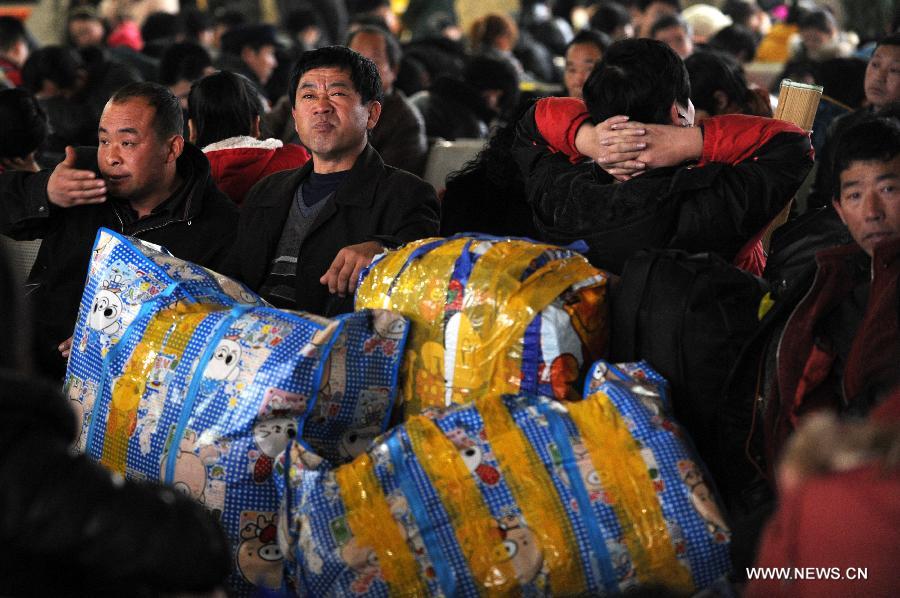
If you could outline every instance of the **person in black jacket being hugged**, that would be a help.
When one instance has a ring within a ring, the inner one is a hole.
[[[60,343],[72,336],[92,247],[100,226],[167,247],[175,256],[218,270],[223,264],[227,244],[233,236],[238,218],[236,206],[216,188],[210,176],[209,165],[202,152],[182,139],[183,117],[177,98],[165,87],[152,83],[133,83],[119,89],[107,103],[99,123],[99,148],[66,149],[66,159],[53,169],[34,173],[11,173],[0,175],[0,233],[19,239],[44,239],[29,277],[27,290],[34,306],[36,326],[36,352],[41,373],[59,380],[65,367]]]
[[[611,45],[584,85],[584,102],[571,98],[542,98],[520,119],[512,151],[526,182],[526,190],[540,239],[561,244],[583,239],[588,243],[587,258],[596,266],[620,274],[626,261],[642,248],[672,248],[693,252],[713,252],[756,275],[761,275],[766,264],[760,240],[770,222],[790,200],[813,164],[808,134],[788,122],[731,113],[706,119],[696,128],[687,70],[678,55],[662,42],[646,39],[626,39]]]
[[[226,273],[239,278],[277,307],[304,310],[328,316],[353,310],[352,295],[363,267],[387,247],[438,234],[439,208],[434,189],[415,175],[386,165],[367,141],[367,134],[378,121],[381,111],[382,86],[375,63],[346,47],[332,46],[304,53],[294,67],[289,91],[297,133],[313,158],[301,168],[273,174],[253,186],[242,207],[239,229]]]

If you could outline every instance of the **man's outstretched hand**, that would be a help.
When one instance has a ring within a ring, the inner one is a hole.
[[[106,200],[106,186],[105,181],[90,170],[76,169],[76,154],[73,147],[67,145],[65,159],[55,167],[48,181],[47,188],[48,199],[52,204],[65,208],[83,205],[101,203]]]
[[[324,275],[320,279],[320,284],[327,285],[330,293],[336,293],[342,297],[355,291],[360,272],[371,263],[374,256],[382,252],[385,248],[375,240],[362,243],[345,247],[339,251],[331,265]]]

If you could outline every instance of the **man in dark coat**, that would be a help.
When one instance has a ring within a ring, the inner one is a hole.
[[[357,28],[350,35],[347,42],[348,47],[373,61],[378,69],[383,91],[382,112],[378,122],[370,134],[370,143],[379,152],[386,164],[400,168],[420,176],[424,173],[426,155],[428,150],[424,121],[420,113],[394,84],[400,65],[402,49],[392,34],[376,26],[367,25]]]
[[[415,175],[385,165],[379,155],[367,142],[367,131],[374,127],[381,113],[381,84],[375,64],[346,47],[329,47],[304,53],[292,72],[290,88],[295,123],[300,140],[309,149],[313,159],[300,169],[273,174],[256,184],[249,193],[242,208],[239,229],[227,272],[239,278],[278,307],[300,309],[328,316],[352,310],[352,297],[361,271],[383,249],[438,233],[439,209],[434,189]]]
[[[90,251],[100,226],[164,246],[178,257],[215,269],[220,268],[237,224],[237,208],[215,186],[209,174],[209,163],[198,149],[184,142],[182,116],[178,100],[166,87],[151,83],[134,83],[121,88],[108,102],[100,121],[98,149],[66,149],[66,159],[53,170],[36,173],[11,173],[0,175],[0,232],[19,240],[42,238],[43,242],[28,281],[36,322],[36,350],[42,374],[60,378],[66,364],[56,348],[72,335],[88,266]]]

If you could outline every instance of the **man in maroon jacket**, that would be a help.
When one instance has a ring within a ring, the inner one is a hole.
[[[863,416],[880,401],[896,380],[900,366],[900,290],[897,283],[900,278],[900,126],[895,119],[878,118],[862,122],[846,130],[836,154],[833,205],[856,243],[821,251],[816,255],[817,269],[812,286],[793,311],[781,335],[776,358],[776,378],[768,399],[767,447],[771,456],[776,457],[801,416],[812,411],[824,409]]]

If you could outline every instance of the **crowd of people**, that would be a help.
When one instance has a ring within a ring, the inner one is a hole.
[[[715,254],[769,287],[757,333],[745,343],[739,364],[746,371],[721,389],[724,396],[751,404],[746,443],[758,475],[741,487],[719,483],[735,531],[733,591],[755,596],[890,595],[900,581],[893,564],[900,555],[900,408],[900,12],[871,30],[850,31],[837,2],[729,0],[698,4],[676,0],[522,1],[514,14],[488,13],[463,26],[451,2],[411,1],[401,15],[388,0],[333,0],[225,4],[73,2],[58,43],[39,44],[19,19],[0,15],[0,233],[16,240],[43,239],[23,289],[2,262],[0,297],[0,504],[3,508],[0,594],[218,592],[229,569],[226,540],[201,508],[163,488],[116,481],[68,449],[75,432],[59,392],[95,235],[101,226],[163,246],[177,256],[240,280],[276,307],[330,316],[352,311],[356,281],[375,255],[418,239],[467,232],[517,236],[563,245],[583,240],[590,263],[617,276],[640,250],[669,249]],[[781,80],[788,78],[824,87],[812,132],[772,118]],[[422,179],[434,140],[482,139],[483,149],[437,189]],[[752,563],[770,567],[867,567],[868,580],[746,580]],[[779,75],[763,82],[751,66],[778,64]],[[788,210],[791,217],[772,234],[773,222]]]

